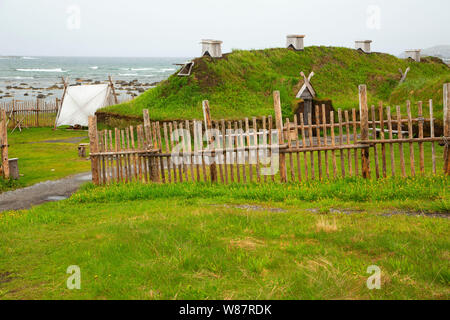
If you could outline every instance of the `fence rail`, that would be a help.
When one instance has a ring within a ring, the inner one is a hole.
[[[10,176],[9,167],[8,148],[7,127],[6,122],[7,124],[7,118],[6,113],[4,110],[0,110],[0,153],[1,157],[0,166],[0,174],[7,180]]]
[[[54,125],[60,104],[59,98],[52,101],[48,101],[40,99],[34,100],[13,100],[6,102],[0,102],[0,110],[5,110],[8,118],[7,125],[10,129],[25,127],[48,127]]]
[[[366,86],[360,86],[360,110],[331,111],[327,122],[324,105],[315,107],[312,113],[307,115],[308,125],[304,123],[303,114],[283,121],[279,91],[274,93],[274,103],[275,119],[270,116],[235,121],[215,120],[211,119],[208,100],[203,102],[204,120],[191,120],[167,122],[150,121],[148,111],[144,110],[142,125],[120,129],[97,131],[96,117],[89,118],[89,129],[93,183],[100,184],[135,181],[168,183],[191,181],[206,181],[226,183],[235,182],[270,182],[278,180],[282,182],[357,176],[378,178],[398,175],[403,176],[430,173],[437,174],[437,164],[441,162],[439,145],[444,145],[444,172],[450,174],[449,158],[450,120],[450,84],[444,86],[444,137],[435,137],[432,100],[428,102],[429,118],[423,118],[423,103],[419,102],[417,116],[412,116],[410,102],[406,106],[406,115],[402,115],[399,106],[393,112],[389,107],[375,106],[368,107]],[[424,123],[429,123],[430,132],[424,133]],[[419,129],[413,130],[414,124]],[[314,116],[315,124],[311,124]]]

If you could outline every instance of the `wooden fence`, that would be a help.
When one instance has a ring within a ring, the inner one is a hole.
[[[417,117],[412,116],[410,102],[406,106],[406,118],[401,112],[400,108],[368,107],[366,86],[360,86],[360,110],[331,111],[328,123],[324,106],[318,106],[307,116],[309,125],[304,124],[303,115],[283,121],[279,91],[274,92],[275,120],[270,116],[237,121],[211,120],[208,100],[203,102],[204,120],[175,121],[161,124],[157,121],[150,121],[148,111],[144,110],[144,124],[136,127],[98,131],[95,117],[89,118],[89,130],[93,183],[100,184],[137,181],[166,183],[190,181],[206,181],[226,183],[237,182],[269,182],[278,180],[282,182],[357,176],[378,178],[398,175],[403,176],[430,173],[437,174],[438,147],[444,145],[444,172],[450,174],[448,138],[450,138],[450,84],[444,86],[444,137],[436,137],[434,133],[433,102],[428,102],[429,118],[423,116],[424,103],[419,103]],[[424,123],[431,129],[424,133]]]
[[[9,167],[8,150],[7,127],[6,122],[7,124],[7,118],[6,113],[4,110],[0,110],[0,153],[1,157],[0,168],[0,174],[7,180],[10,176]]]
[[[12,129],[24,127],[49,127],[54,125],[60,103],[59,99],[55,99],[54,101],[48,101],[40,99],[34,100],[14,100],[6,102],[0,102],[0,110],[5,110],[8,118],[8,128]]]

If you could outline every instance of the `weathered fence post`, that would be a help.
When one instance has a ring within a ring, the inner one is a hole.
[[[276,127],[278,131],[279,147],[284,144],[284,140],[283,123],[281,106],[280,93],[279,91],[274,91],[273,95],[274,99],[274,107],[276,122]],[[285,154],[280,151],[282,150],[279,150],[279,160],[280,178],[282,183],[287,182],[286,173],[286,167]]]
[[[5,179],[9,179],[10,175],[9,165],[8,154],[8,149],[7,128],[7,119],[6,112],[5,110],[1,110],[0,119],[1,119],[0,124],[0,143],[1,155],[2,167],[3,175]]]
[[[89,133],[90,145],[90,154],[92,173],[92,180],[94,184],[98,185],[99,183],[99,166],[98,157],[92,154],[98,153],[99,150],[98,145],[97,124],[97,120],[96,116],[89,116],[88,122],[89,126]]]
[[[444,173],[450,176],[450,140],[449,142],[450,136],[450,83],[445,83],[444,86],[443,92],[444,98],[444,135],[445,139],[444,160]]]
[[[204,118],[206,126],[206,134],[208,142],[208,147],[211,147],[210,151],[211,155],[210,159],[212,159],[212,163],[210,163],[210,170],[211,182],[217,182],[217,169],[215,161],[214,136],[212,133],[212,122],[210,112],[209,102],[206,100],[202,103],[203,109]]]
[[[364,143],[369,140],[369,128],[368,113],[367,94],[367,90],[366,85],[359,85],[359,93],[360,121],[361,125],[360,126],[361,130],[360,132],[361,138],[360,140]],[[366,148],[361,149],[362,165],[362,176],[366,179],[370,178],[370,167],[369,148],[368,144]]]

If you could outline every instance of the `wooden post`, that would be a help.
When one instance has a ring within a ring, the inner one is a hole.
[[[211,182],[215,183],[216,181],[217,183],[217,170],[215,161],[214,142],[214,136],[210,135],[212,128],[212,122],[210,112],[209,102],[207,100],[203,101],[203,109],[204,119],[206,126],[206,130],[207,128],[206,134],[208,142],[208,146],[211,147],[211,153],[212,163],[210,163],[210,170]]]
[[[361,129],[360,131],[361,137],[361,141],[369,141],[369,128],[368,113],[367,94],[367,90],[366,85],[359,85],[359,100]],[[361,149],[362,163],[362,176],[366,179],[370,178],[370,164],[369,151],[369,147]]]
[[[444,86],[443,95],[444,93],[444,137],[446,138],[445,142],[444,157],[444,171],[446,175],[450,175],[450,140],[449,142],[450,136],[450,83],[445,83]]]
[[[7,121],[6,112],[5,110],[1,110],[0,120],[0,142],[1,156],[2,166],[3,176],[5,179],[9,179],[10,175],[9,165],[8,154],[8,149],[7,128]]]
[[[283,124],[282,115],[280,95],[280,91],[274,91],[273,95],[274,99],[274,107],[276,122],[276,127],[278,131],[279,146],[280,144],[281,146],[284,142]],[[282,183],[287,182],[286,173],[286,171],[285,154],[280,152],[279,155],[279,161],[280,177]]]
[[[88,120],[89,126],[90,151],[91,164],[92,172],[92,182],[97,185],[99,184],[99,170],[98,157],[96,156],[91,155],[99,151],[98,145],[97,126],[97,120],[96,116],[89,116]]]
[[[57,123],[62,107],[65,95],[67,91],[67,81],[66,81],[63,76],[62,79],[64,88],[61,100],[60,107],[58,108],[56,117],[53,130],[56,130],[56,127]]]
[[[114,84],[112,80],[112,77],[109,75],[108,77],[110,85],[114,98],[115,104],[118,104],[118,100],[115,89]]]

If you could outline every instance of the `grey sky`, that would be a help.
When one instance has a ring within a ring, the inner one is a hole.
[[[450,1],[446,0],[313,0],[260,0],[256,1],[242,0],[160,0],[156,1],[134,0],[0,0],[0,55],[103,56],[198,56],[200,52],[199,40],[205,37],[224,40],[223,50],[227,52],[233,48],[246,49],[276,47],[284,46],[286,34],[306,34],[305,45],[326,45],[352,47],[356,39],[374,39],[373,50],[399,54],[405,49],[421,48],[450,43]],[[376,7],[380,8],[380,30],[377,29]],[[77,29],[76,8],[80,9],[80,25]],[[368,12],[369,5],[376,10]]]

